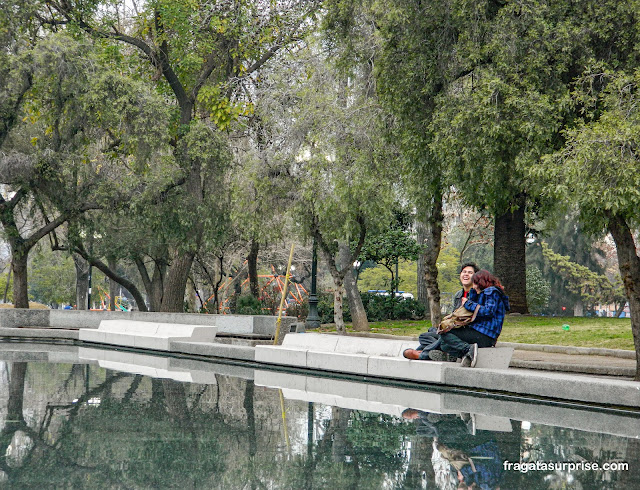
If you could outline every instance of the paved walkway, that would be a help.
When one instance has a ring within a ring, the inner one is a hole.
[[[510,366],[521,368],[560,372],[566,372],[613,376],[618,376],[631,379],[635,375],[636,360],[617,357],[582,354],[568,354],[529,350],[515,349]]]

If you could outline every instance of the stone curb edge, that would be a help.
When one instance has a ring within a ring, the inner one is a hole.
[[[509,367],[516,368],[549,371],[599,375],[629,377],[633,378],[635,375],[635,368],[594,366],[563,364],[520,360],[516,359],[512,359]]]
[[[636,359],[636,355],[634,351],[618,349],[596,348],[569,346],[538,344],[530,344],[506,342],[498,342],[497,345],[513,347],[519,350],[539,351],[572,355],[592,355],[614,357],[628,359]]]

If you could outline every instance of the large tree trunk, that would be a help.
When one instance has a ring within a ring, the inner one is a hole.
[[[419,243],[423,248],[422,258],[424,270],[424,282],[426,289],[432,326],[439,326],[441,319],[440,290],[438,283],[438,277],[437,260],[441,249],[442,237],[442,224],[444,217],[443,213],[442,200],[438,198],[431,203],[431,207],[427,212],[423,214],[423,220],[421,226],[423,229],[423,239]]]
[[[247,257],[250,291],[251,295],[258,299],[259,296],[259,291],[258,276],[257,263],[259,248],[259,244],[256,240],[252,240],[251,245],[250,251]]]
[[[163,285],[166,275],[166,265],[156,261],[154,263],[154,267],[147,294],[150,303],[151,311],[160,311],[163,295]]]
[[[176,257],[170,267],[164,285],[164,291],[162,301],[160,308],[161,312],[184,312],[184,298],[187,280],[193,260],[194,256],[193,252],[183,252]]]
[[[335,285],[334,296],[334,320],[336,324],[337,333],[342,334],[346,333],[343,316],[343,306],[344,278],[347,272],[351,271],[351,265],[359,255],[365,240],[366,232],[366,227],[364,223],[364,219],[359,215],[357,219],[360,229],[358,243],[353,253],[350,253],[348,248],[342,250],[349,259],[342,259],[348,266],[340,268],[340,260],[337,264],[333,254],[325,242],[317,227],[314,231],[314,235],[323,256],[329,269]]]
[[[13,272],[14,279],[13,294],[14,308],[29,308],[28,291],[28,276],[27,272],[28,252],[24,247],[14,246],[13,243],[11,248],[12,254],[11,265]]]
[[[339,334],[345,334],[346,332],[343,315],[343,298],[344,288],[342,280],[334,277],[334,321],[336,325],[336,332]]]
[[[512,212],[508,212],[495,218],[494,243],[494,273],[501,281],[510,300],[511,312],[524,314],[528,313],[526,293],[525,228],[524,213],[524,206],[520,205],[518,209]]]
[[[168,271],[163,290],[163,296],[160,311],[165,312],[184,312],[184,297],[188,278],[193,261],[201,242],[204,226],[203,221],[196,221],[191,228],[188,238],[189,243],[188,248],[176,251]],[[201,164],[197,159],[193,159],[188,156],[188,149],[183,139],[176,152],[176,159],[189,165],[189,172],[186,184],[186,193],[191,206],[196,210],[203,202],[203,189]],[[193,106],[191,100],[179,100],[181,108],[181,124],[187,124],[191,122]]]
[[[624,219],[616,215],[609,216],[609,223],[608,228],[615,242],[620,273],[624,287],[629,303],[631,319],[631,325],[636,355],[636,370],[635,381],[640,381],[640,258],[637,253],[635,243],[630,228]]]
[[[144,285],[149,305],[149,311],[160,311],[163,295],[163,285],[166,273],[166,257],[155,258],[153,264],[153,269],[152,276],[150,277],[145,264],[140,256],[136,256],[134,260]],[[136,305],[140,311],[146,311],[146,303]],[[140,303],[137,297],[135,302]]]
[[[76,274],[76,310],[88,310],[88,299],[89,277],[90,264],[82,257],[74,252],[73,257]]]
[[[370,331],[367,316],[356,282],[353,272],[352,263],[350,263],[351,252],[347,243],[341,242],[339,245],[339,258],[341,270],[346,269],[344,280],[344,286],[348,301],[354,330],[359,331]]]

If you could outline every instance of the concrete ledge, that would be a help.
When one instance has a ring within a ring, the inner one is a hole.
[[[170,341],[170,350],[182,353],[223,358],[237,359],[255,361],[255,350],[253,347],[237,345],[201,342],[179,341]]]
[[[297,348],[317,352],[334,352],[347,354],[397,357],[401,357],[404,350],[408,348],[414,348],[417,344],[416,342],[404,340],[396,340],[392,339],[382,342],[378,339],[352,336],[341,336],[329,334],[311,333],[306,333],[300,334],[288,333],[284,339],[282,345],[288,348]]]
[[[335,352],[317,352],[309,350],[306,357],[308,368],[317,369],[327,371],[333,371],[365,375],[368,374],[367,368],[369,356],[358,354],[347,354]]]
[[[393,357],[402,357],[402,352],[408,348],[412,348],[416,346],[415,342],[409,342],[402,340],[389,340],[385,342],[381,342],[375,339],[357,338],[351,337],[339,336],[335,349],[335,352],[350,354],[358,354]],[[289,336],[294,338],[294,335]]]
[[[79,339],[79,334],[78,330],[44,328],[16,327],[0,327],[0,337],[16,337],[40,339]]]
[[[370,356],[368,364],[368,374],[372,376],[428,382],[441,384],[443,380],[442,367],[447,363],[432,361],[409,360],[404,358],[394,358],[378,356]]]
[[[203,326],[180,324],[145,322],[122,319],[118,320],[102,320],[97,330],[80,328],[79,333],[79,340],[125,346],[168,351],[172,340],[187,340],[205,342],[213,342],[217,331],[216,326]]]
[[[294,348],[290,349],[285,347],[272,345],[268,346],[259,345],[255,347],[255,360],[258,362],[263,362],[269,364],[287,365],[305,368],[307,367],[307,351]]]
[[[36,327],[48,327],[50,324],[50,310],[10,308],[2,308],[0,311],[0,327],[7,328],[11,328],[31,326]]]
[[[284,338],[282,345],[283,348],[308,350],[313,349],[314,351],[329,352],[335,351],[339,340],[339,336],[328,335],[313,333],[306,333],[302,334],[287,334]]]
[[[97,328],[102,320],[124,320],[197,325],[202,326],[218,326],[220,332],[235,334],[256,334],[274,337],[277,317],[266,315],[212,315],[193,313],[179,313],[104,311],[74,310],[45,310],[6,308],[0,310],[0,327],[12,328],[29,326],[78,329],[83,328]],[[303,328],[295,317],[281,317],[281,330],[285,333],[292,330],[300,332]]]
[[[330,352],[358,356],[362,355],[369,356],[394,358],[406,364],[406,360],[402,355],[405,349],[416,347],[418,342],[403,340],[369,338],[363,337],[330,335],[315,333],[305,333],[301,334],[289,334],[285,336],[282,346],[292,349],[296,348],[307,350],[309,354],[317,352]],[[477,368],[507,369],[514,351],[513,347],[504,347],[479,349]],[[320,366],[308,366],[322,369],[331,370],[328,366],[318,367]],[[343,371],[342,367],[334,370]],[[434,362],[429,360],[428,364]],[[428,361],[420,361],[424,363]]]
[[[264,363],[307,368],[325,371],[358,374],[387,378],[442,383],[442,368],[445,363],[432,361],[412,361],[399,356],[371,355],[359,354],[331,351],[340,347],[339,339],[335,336],[328,336],[320,334],[305,334],[299,335],[286,335],[282,346],[266,346],[260,345],[255,347],[255,361]],[[345,343],[354,350],[361,350],[365,348],[374,352],[390,353],[401,352],[406,346],[406,342],[399,342],[391,346],[382,346],[380,341],[373,341],[379,345],[358,345],[354,342]],[[344,342],[341,348],[345,348]]]

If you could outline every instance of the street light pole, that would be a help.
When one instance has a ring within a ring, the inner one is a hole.
[[[314,237],[313,245],[311,279],[311,289],[309,297],[309,312],[306,319],[305,326],[308,329],[315,329],[320,327],[321,323],[318,313],[318,301],[316,288],[317,272],[317,244]]]
[[[91,310],[91,303],[92,283],[92,267],[93,266],[89,265],[88,284],[87,306],[87,310]]]

